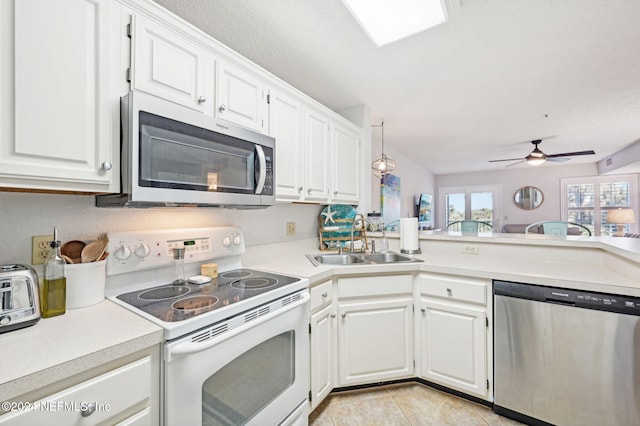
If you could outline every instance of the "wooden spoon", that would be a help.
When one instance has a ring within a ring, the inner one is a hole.
[[[105,248],[103,244],[100,240],[96,240],[89,243],[82,249],[81,256],[82,263],[92,262],[98,259],[104,252]]]
[[[64,243],[61,247],[61,255],[66,256],[73,261],[69,263],[81,263],[81,253],[86,245],[86,243],[82,241],[78,240],[72,240]]]

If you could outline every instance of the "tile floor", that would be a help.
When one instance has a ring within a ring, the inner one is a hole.
[[[493,413],[490,408],[437,390],[416,382],[410,382],[330,394],[311,414],[309,420],[310,426],[332,426],[347,425],[351,426],[398,425],[431,425],[444,426],[448,425],[463,426],[505,426],[520,425],[520,423]]]

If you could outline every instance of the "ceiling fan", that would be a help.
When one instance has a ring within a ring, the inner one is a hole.
[[[554,154],[548,155],[541,151],[538,146],[543,141],[540,139],[531,141],[531,142],[535,147],[533,151],[523,158],[518,158],[495,160],[491,160],[488,162],[516,161],[518,162],[506,166],[509,167],[526,161],[529,165],[540,165],[547,161],[560,162],[568,161],[572,156],[589,155],[596,154],[593,150],[573,152]]]

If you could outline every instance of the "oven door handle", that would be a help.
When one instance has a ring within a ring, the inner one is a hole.
[[[199,352],[206,350],[216,345],[249,329],[259,325],[277,316],[281,315],[299,307],[309,302],[311,294],[307,291],[302,293],[302,298],[288,305],[284,308],[249,321],[230,331],[222,333],[203,342],[195,342],[185,339],[184,341],[176,343],[175,346],[165,346],[165,358],[167,362],[171,362],[174,358]]]

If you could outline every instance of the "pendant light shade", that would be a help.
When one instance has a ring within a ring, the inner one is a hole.
[[[394,171],[395,167],[395,161],[389,157],[385,155],[384,150],[384,121],[379,125],[374,125],[374,127],[380,127],[382,135],[381,156],[372,163],[372,173],[377,177],[381,179],[388,174],[390,174]]]

